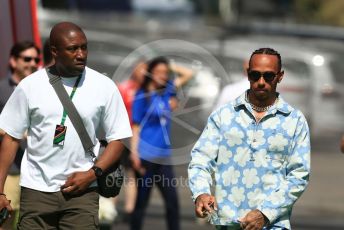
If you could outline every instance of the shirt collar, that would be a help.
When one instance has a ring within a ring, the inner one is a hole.
[[[272,113],[276,113],[278,111],[284,114],[290,114],[292,111],[292,109],[288,103],[283,99],[279,93],[277,93],[278,99],[278,100],[276,104],[270,108],[270,112]],[[248,102],[247,102],[245,97],[249,90],[246,91],[234,101],[234,107],[236,110],[240,108],[241,107],[246,107],[246,109],[252,112],[251,109],[252,111],[251,107]]]

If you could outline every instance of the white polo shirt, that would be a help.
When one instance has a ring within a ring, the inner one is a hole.
[[[9,99],[0,116],[0,128],[13,137],[18,139],[22,139],[25,131],[28,130],[28,135],[27,139],[28,145],[22,161],[20,185],[29,188],[46,192],[55,192],[60,190],[60,186],[64,184],[68,176],[77,171],[87,171],[92,167],[93,163],[89,153],[85,153],[81,141],[68,116],[65,123],[67,129],[64,146],[57,146],[53,144],[54,133],[56,125],[61,123],[63,111],[63,107],[50,83],[45,68],[34,73],[22,80]],[[93,142],[99,144],[95,134],[99,128],[103,127],[108,142],[129,137],[132,135],[128,117],[125,107],[119,92],[113,81],[107,77],[91,69],[86,67],[74,96],[73,101]],[[77,77],[71,78],[63,78],[62,81],[69,95],[70,94],[76,81]]]

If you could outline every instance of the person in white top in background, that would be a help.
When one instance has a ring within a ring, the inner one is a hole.
[[[218,98],[215,108],[216,109],[235,99],[248,89],[250,88],[250,84],[248,80],[246,75],[246,71],[248,67],[248,62],[246,59],[243,64],[243,67],[242,78],[240,81],[236,81],[232,83],[227,85],[223,88],[219,97]]]

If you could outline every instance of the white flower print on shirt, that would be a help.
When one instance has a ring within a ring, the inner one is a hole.
[[[213,144],[209,141],[205,142],[205,143],[203,147],[202,147],[204,151],[206,154],[211,156],[215,154],[217,151],[217,146]]]
[[[257,170],[255,169],[245,169],[243,172],[243,176],[242,181],[244,185],[248,188],[253,188],[251,187],[255,184],[258,184],[260,180],[258,176],[257,175]]]
[[[262,181],[264,185],[264,189],[267,190],[276,188],[277,184],[277,180],[278,180],[277,176],[270,173],[268,174],[267,174],[262,177]]]
[[[204,138],[203,139],[211,138],[212,136],[216,136],[218,135],[218,131],[217,127],[215,127],[214,123],[208,123],[208,125],[207,126],[203,132],[202,136],[200,136]]]
[[[209,185],[207,181],[201,180],[194,180],[195,182],[195,188],[196,186],[199,191],[200,191],[204,189],[208,189],[209,187]]]
[[[300,155],[292,155],[289,159],[289,163],[294,164],[298,164],[296,163],[302,162],[302,159]]]
[[[232,158],[233,155],[231,151],[226,148],[225,146],[221,145],[219,148],[218,158],[217,163],[220,164],[227,164],[229,163],[229,159]]]
[[[257,188],[253,191],[248,193],[247,197],[248,199],[248,203],[251,208],[255,208],[263,202],[266,198],[267,197],[266,194],[264,194],[262,190]]]
[[[260,211],[263,213],[267,215],[268,216],[272,216],[274,219],[277,215],[277,210],[276,209],[272,209],[264,208]]]
[[[261,167],[268,167],[267,154],[266,150],[264,149],[260,149],[260,150],[254,153],[255,157],[254,166],[258,168]]]
[[[236,170],[235,169],[232,165],[231,167],[227,168],[229,169],[223,172],[225,173],[222,173],[223,184],[226,186],[237,184],[238,180],[238,179],[240,176],[240,172]]]
[[[252,144],[254,148],[257,148],[262,145],[265,144],[266,141],[264,137],[264,131],[260,130],[256,131],[251,130],[247,131],[247,132],[249,144],[250,143]]]
[[[199,174],[200,173],[196,170],[190,170],[188,176],[189,174],[189,178],[192,178]]]
[[[270,118],[262,123],[262,128],[265,129],[273,129],[273,130],[277,128],[277,127],[280,123],[280,120],[276,117],[272,117],[274,118]]]
[[[221,123],[225,125],[230,125],[231,122],[234,116],[228,108],[225,108],[222,110],[221,111],[220,115]]]
[[[288,142],[289,141],[285,138],[284,138],[282,134],[277,134],[274,136],[272,136],[268,138],[269,148],[270,151],[275,151],[279,152],[284,150],[285,146],[287,146]]]
[[[274,205],[276,205],[281,204],[285,202],[285,198],[283,190],[281,190],[268,197],[268,200]]]
[[[221,187],[223,186],[217,185],[215,188],[216,199],[217,203],[221,203],[223,202],[225,197],[227,197],[228,194],[227,194],[226,190]]]
[[[250,150],[248,148],[238,147],[234,157],[234,161],[238,163],[241,167],[244,167],[248,161],[249,161],[251,157],[250,154]]]
[[[239,112],[240,116],[236,117],[235,120],[239,125],[245,128],[248,128],[251,123],[251,118],[242,110]]]
[[[234,127],[229,130],[229,131],[224,134],[224,136],[227,140],[228,145],[231,147],[242,144],[244,136],[244,133],[237,128],[238,127]]]
[[[234,187],[231,189],[231,193],[228,197],[229,200],[237,207],[239,207],[241,203],[245,200],[245,197],[244,192],[245,192],[244,188]]]
[[[295,128],[297,125],[298,120],[290,116],[291,117],[287,117],[284,122],[283,121],[282,127],[286,132],[289,136],[293,136],[295,129]]]
[[[219,209],[219,216],[223,216],[231,218],[231,219],[235,217],[235,212],[229,207],[231,206],[226,205],[225,206],[224,205],[220,211]]]
[[[203,155],[199,155],[199,156],[195,161],[195,163],[199,164],[204,165],[208,164],[209,158],[207,156]]]
[[[298,146],[306,148],[309,147],[307,142],[306,142],[299,140],[297,143]],[[302,136],[306,136],[306,131],[303,131],[301,135]]]

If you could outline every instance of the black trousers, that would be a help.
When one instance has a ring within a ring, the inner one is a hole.
[[[144,216],[145,211],[148,204],[151,190],[155,184],[161,193],[165,204],[165,213],[167,224],[169,230],[180,230],[180,222],[179,209],[178,198],[176,188],[178,184],[176,179],[174,176],[173,170],[171,165],[163,165],[157,164],[142,160],[142,164],[146,170],[145,175],[137,179],[138,187],[138,194],[135,207],[131,217],[130,228],[132,230],[141,230],[143,222]]]

